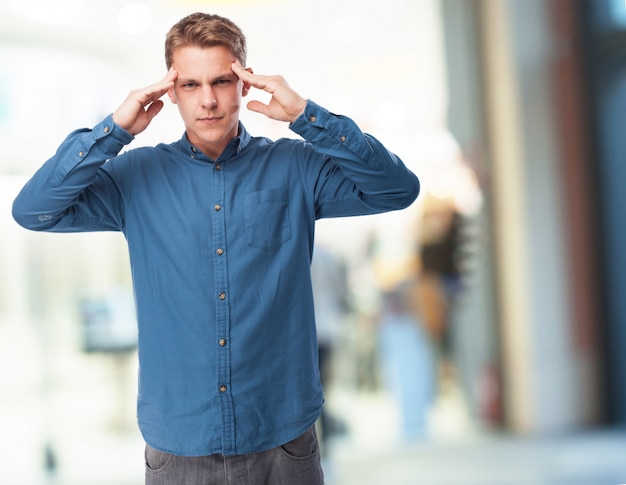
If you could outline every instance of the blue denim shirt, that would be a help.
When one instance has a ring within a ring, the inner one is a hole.
[[[304,114],[289,126],[305,140],[251,137],[243,126],[216,161],[208,159],[184,137],[176,143],[134,149],[117,155],[133,138],[109,117],[92,130],[78,130],[69,135],[57,152],[24,187],[12,206],[15,220],[28,229],[47,231],[122,231],[129,246],[139,330],[139,361],[138,424],[147,443],[156,449],[180,455],[245,454],[274,448],[299,436],[317,420],[323,401],[319,375],[310,270],[316,218],[378,213],[407,207],[418,196],[418,178],[371,136],[362,133],[350,119],[334,115],[309,100]]]

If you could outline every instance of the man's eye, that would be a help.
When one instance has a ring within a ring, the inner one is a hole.
[[[186,84],[182,84],[182,87],[187,89],[192,88],[196,86],[196,83],[184,83]]]
[[[218,80],[214,83],[217,85],[225,85],[230,83],[230,80],[228,79],[220,79],[222,80]]]

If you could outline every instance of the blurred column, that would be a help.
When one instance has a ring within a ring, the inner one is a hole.
[[[567,243],[568,247],[564,248],[569,274],[572,340],[576,353],[576,370],[580,389],[579,404],[583,420],[589,424],[597,424],[605,418],[606,406],[604,374],[605,370],[603,342],[604,324],[602,262],[600,247],[601,222],[599,216],[599,177],[594,149],[593,125],[590,106],[588,52],[586,45],[582,19],[588,19],[588,14],[581,1],[561,0],[552,0],[548,3],[554,42],[552,92],[557,121],[557,139],[559,146],[559,165],[562,181]],[[621,11],[626,14],[626,7],[621,0]]]
[[[580,22],[584,48],[580,49],[583,63],[587,92],[590,101],[585,120],[585,129],[592,141],[586,175],[586,184],[592,188],[595,199],[592,231],[596,237],[596,261],[591,276],[600,274],[600,282],[595,286],[600,294],[601,318],[596,318],[594,330],[603,332],[599,353],[604,360],[604,416],[612,424],[626,425],[626,299],[623,294],[626,283],[626,260],[624,249],[626,245],[626,220],[623,215],[626,204],[626,138],[624,134],[624,119],[626,99],[626,2],[622,0],[582,0],[576,3],[581,5]]]
[[[461,162],[475,177],[482,203],[472,213],[459,239],[463,247],[458,249],[455,257],[463,275],[463,288],[459,298],[455,300],[453,345],[454,359],[470,412],[485,423],[501,425],[501,407],[500,362],[496,313],[496,293],[493,279],[494,263],[491,213],[493,203],[489,186],[489,173],[486,128],[484,112],[485,95],[483,83],[480,45],[479,0],[441,0],[446,56],[447,86],[449,101],[447,109],[447,125],[458,144],[461,152]]]
[[[568,296],[568,277],[560,175],[558,171],[558,151],[550,73],[554,45],[548,23],[548,2],[544,0],[483,0],[481,6],[486,106],[491,165],[491,186],[493,197],[493,220],[496,238],[496,273],[499,295],[499,312],[505,393],[505,412],[509,426],[520,432],[541,432],[560,431],[574,427],[581,422],[579,371],[576,361]]]

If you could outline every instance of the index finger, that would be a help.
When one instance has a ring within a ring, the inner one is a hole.
[[[147,87],[140,91],[144,98],[146,103],[154,101],[162,97],[168,90],[174,86],[174,83],[178,75],[178,73],[175,68],[171,67],[165,77],[158,82],[152,85]]]
[[[162,82],[167,82],[167,83],[175,81],[178,75],[177,71],[174,67],[170,67],[169,71],[163,79]]]
[[[243,68],[240,62],[237,60],[231,64],[231,68],[236,75],[245,83],[250,85],[256,88],[264,90],[268,84],[266,76],[260,76],[256,75],[248,68]]]
[[[178,76],[177,70],[173,67],[171,67],[163,79],[158,83],[153,86],[164,90],[163,93],[165,93],[168,89],[172,87],[174,83]]]
[[[242,76],[249,72],[244,69],[239,60],[234,60],[231,64],[231,68],[236,75],[241,79],[242,79],[243,81]]]
[[[231,70],[237,75],[239,79],[245,82],[245,83],[252,84],[252,80],[253,74],[248,70],[244,69],[238,60],[235,60],[231,65]]]

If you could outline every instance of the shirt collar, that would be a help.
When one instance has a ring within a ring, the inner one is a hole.
[[[239,121],[238,130],[238,135],[230,141],[219,158],[221,160],[226,160],[239,153],[247,147],[251,139],[251,135],[247,131],[241,121]],[[191,158],[198,159],[206,159],[212,162],[214,161],[207,158],[203,153],[190,142],[186,133],[185,132],[181,141],[183,148]]]

